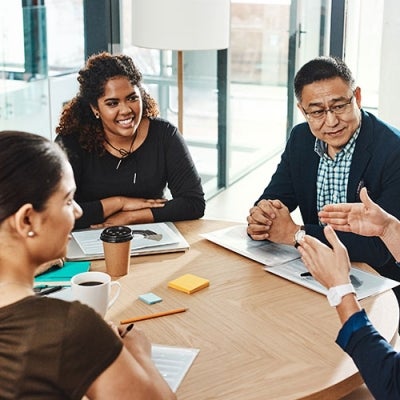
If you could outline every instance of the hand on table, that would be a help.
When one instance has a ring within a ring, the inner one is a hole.
[[[154,222],[154,218],[150,208],[146,208],[141,210],[133,211],[123,211],[117,212],[113,214],[106,218],[104,222],[100,224],[96,224],[89,226],[92,228],[98,229],[107,227],[111,226],[122,225],[129,225],[143,223],[150,223]]]
[[[271,200],[261,200],[257,205],[252,207],[249,211],[249,215],[247,218],[248,225],[247,229],[247,233],[255,240],[266,240],[270,238],[268,233],[273,220],[275,217],[275,209]]]
[[[169,200],[165,199],[154,199],[136,198],[122,197],[122,207],[121,211],[132,211],[150,208],[157,208],[164,207],[165,203]]]
[[[269,240],[276,243],[290,244],[294,244],[294,234],[299,228],[299,226],[295,224],[290,215],[288,208],[279,200],[261,200],[258,204],[250,209],[250,215],[247,217],[248,225],[247,231],[254,240]]]

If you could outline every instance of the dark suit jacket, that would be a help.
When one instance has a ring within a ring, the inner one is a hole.
[[[400,219],[400,131],[390,126],[369,113],[362,111],[362,120],[360,133],[356,143],[349,175],[347,193],[347,202],[360,202],[359,193],[362,187],[366,187],[371,198],[385,210]],[[262,199],[279,199],[292,211],[299,207],[307,233],[321,240],[326,243],[322,228],[318,222],[316,194],[316,180],[319,161],[319,157],[314,151],[315,138],[312,134],[307,123],[302,123],[293,128],[280,162],[270,182],[257,202]],[[365,237],[350,233],[342,232],[337,232],[340,239],[347,248],[352,261],[366,262],[384,275],[389,275],[382,270],[382,266],[386,264],[393,265],[393,259],[381,240],[375,237]],[[400,268],[397,274],[390,276],[400,280]]]

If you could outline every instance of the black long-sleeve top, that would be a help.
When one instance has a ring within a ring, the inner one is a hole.
[[[84,150],[79,143],[79,133],[62,136],[57,136],[56,141],[61,143],[66,150],[73,169],[77,188],[75,199],[83,210],[83,216],[76,222],[75,229],[85,228],[104,221],[103,211],[100,199],[116,196],[121,196],[152,199],[163,198],[167,186],[173,198],[167,202],[164,207],[151,209],[155,222],[187,220],[200,218],[204,215],[205,205],[204,195],[200,178],[185,142],[182,136],[175,127],[167,121],[160,118],[151,118],[147,137],[141,146],[128,156],[122,160],[118,169],[116,168],[120,159],[107,152],[103,155]]]

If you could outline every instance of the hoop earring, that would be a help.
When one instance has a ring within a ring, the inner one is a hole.
[[[29,231],[27,235],[27,236],[31,238],[35,236],[35,232],[33,231]]]

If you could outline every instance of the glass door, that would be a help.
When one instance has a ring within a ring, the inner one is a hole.
[[[289,45],[288,91],[288,123],[287,130],[288,134],[293,126],[305,120],[304,117],[297,108],[293,85],[294,77],[299,68],[313,58],[323,55],[328,55],[329,51],[330,0],[292,0],[291,5],[290,32]]]

